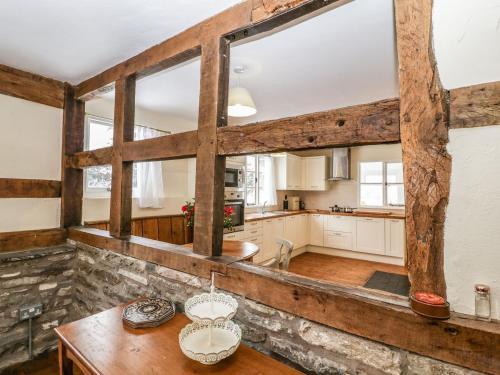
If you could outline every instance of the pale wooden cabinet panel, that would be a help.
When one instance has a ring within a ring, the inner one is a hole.
[[[385,233],[386,249],[385,254],[389,256],[404,258],[405,254],[405,221],[401,219],[385,219]]]
[[[385,224],[384,219],[376,218],[356,218],[356,237],[355,250],[362,252],[376,254],[385,254]]]
[[[320,214],[310,214],[309,231],[309,244],[316,246],[324,246],[324,222],[325,216]]]
[[[330,231],[324,231],[324,246],[338,249],[349,250],[353,250],[353,234],[351,233],[340,232]]]
[[[289,216],[285,217],[284,232],[284,238],[293,243],[295,248],[297,247],[297,243],[299,239],[298,232],[298,224],[297,226],[298,219],[296,215],[292,216]]]
[[[297,232],[298,238],[297,243],[294,248],[300,248],[307,245],[308,244],[309,234],[308,214],[299,214],[297,220]]]
[[[274,257],[278,249],[278,247],[276,243],[277,239],[282,238],[284,230],[284,218],[278,218],[272,219],[264,220],[263,231],[263,244],[261,249],[258,255],[259,262],[265,261]]]
[[[316,157],[307,157],[303,159],[304,163],[303,172],[304,176],[304,190],[318,191],[322,191],[327,190],[327,177],[326,173],[327,167],[327,161],[326,156],[318,156]]]
[[[325,226],[325,230],[332,231],[352,233],[355,229],[355,218],[350,216],[332,215],[327,215],[326,223]]]

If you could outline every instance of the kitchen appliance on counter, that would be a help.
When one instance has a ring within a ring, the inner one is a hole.
[[[295,211],[300,210],[300,197],[296,196],[290,196],[292,197],[288,197],[288,210]]]
[[[331,209],[332,213],[353,213],[355,209],[356,208],[348,207],[350,206],[343,207],[336,205],[328,207]]]
[[[241,165],[228,163],[225,170],[225,179],[224,184],[225,188],[225,192],[243,192],[245,187],[244,180],[244,167]]]
[[[232,223],[233,225],[231,229],[227,228],[224,228],[224,233],[227,233],[240,231],[244,231],[245,213],[245,201],[243,197],[239,198],[235,198],[235,196],[243,195],[242,193],[226,191],[224,196],[226,197],[224,202],[225,208],[230,207],[233,209],[233,213],[231,215]]]

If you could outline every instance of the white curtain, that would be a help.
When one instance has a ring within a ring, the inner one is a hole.
[[[162,199],[165,195],[163,179],[162,162],[158,161],[159,162],[142,162],[137,164],[137,182],[139,206],[141,208],[163,208]],[[159,131],[150,128],[139,126],[141,127],[136,127],[136,140],[140,140],[158,137],[162,135]]]
[[[264,169],[261,194],[260,195],[260,203],[261,205],[267,202],[266,205],[271,206],[277,204],[277,197],[274,166],[273,158],[270,156],[260,156],[262,165],[263,165]]]

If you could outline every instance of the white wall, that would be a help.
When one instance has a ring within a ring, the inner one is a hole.
[[[450,130],[448,150],[452,157],[452,168],[450,197],[445,225],[445,273],[448,296],[452,309],[458,312],[469,314],[474,314],[474,284],[483,283],[491,286],[492,300],[492,316],[500,320],[500,166],[500,125],[487,127]],[[469,1],[465,0],[435,0],[433,19],[434,29],[434,42],[439,72],[444,86],[448,89],[500,80],[500,0]]]
[[[61,148],[62,110],[44,105],[3,95],[0,96],[0,178],[19,178],[61,180]],[[0,199],[0,232],[52,228],[59,226],[60,199]]]
[[[179,214],[181,206],[188,200],[194,197],[194,183],[195,169],[192,168],[195,159],[186,159],[182,160],[174,160],[162,162],[165,193],[165,197],[163,200],[163,209],[140,208],[138,205],[138,199],[133,198],[132,207],[132,217],[138,217],[164,215]],[[175,133],[190,130],[198,126],[188,120],[176,117],[145,110],[136,106],[135,117],[135,121],[137,125],[149,126],[158,129],[168,131]],[[108,196],[99,198],[85,195],[83,202],[83,221],[109,220],[110,206],[110,201],[109,194],[105,194]],[[114,100],[97,98],[86,103],[86,113],[111,119],[114,117]]]
[[[308,209],[327,209],[335,204],[341,206],[358,207],[358,164],[362,161],[402,161],[402,155],[401,144],[388,144],[386,145],[376,145],[355,147],[351,148],[351,179],[344,181],[328,181],[329,189],[323,192],[295,191],[279,192],[278,197],[280,206],[285,194],[302,197]],[[325,155],[331,157],[331,152],[329,148],[324,150],[314,150],[299,152],[294,152],[294,154],[305,156]]]

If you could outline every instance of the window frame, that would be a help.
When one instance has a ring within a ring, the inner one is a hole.
[[[272,156],[268,154],[253,154],[245,156],[244,172],[245,176],[245,208],[260,208],[264,206],[260,202],[260,192],[261,188],[260,183],[261,178],[260,177],[261,172],[260,171],[260,157]],[[246,182],[248,181],[247,170],[248,170],[247,165],[247,157],[255,157],[255,176],[256,180],[255,185],[255,190],[256,204],[250,205],[248,203],[247,185]]]
[[[387,198],[387,189],[389,185],[402,185],[404,189],[404,180],[400,183],[387,183],[387,164],[391,164],[398,163],[403,167],[403,162],[399,160],[367,160],[363,161],[358,161],[358,179],[357,190],[358,188],[357,198],[358,208],[381,209],[394,209],[405,210],[405,202],[401,205],[389,205]],[[361,185],[382,185],[383,189],[383,201],[381,206],[365,205],[361,204]],[[361,163],[382,163],[382,182],[378,183],[365,183],[361,182]]]

